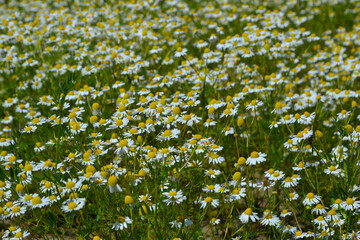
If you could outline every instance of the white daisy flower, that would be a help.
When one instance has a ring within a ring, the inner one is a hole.
[[[25,213],[27,209],[27,207],[25,206],[21,206],[15,205],[10,209],[8,210],[10,210],[9,213],[10,218],[17,217],[21,215],[25,214]]]
[[[322,215],[326,214],[326,206],[325,208],[322,204],[318,204],[315,206],[316,207],[312,209],[312,212],[318,215]]]
[[[261,221],[261,224],[265,226],[276,226],[280,223],[280,219],[275,215],[274,215],[268,210],[267,209],[264,213],[264,215]]]
[[[263,105],[263,102],[259,100],[252,100],[251,103],[250,102],[247,106],[246,104],[246,109],[249,110],[253,111],[257,109],[259,107]]]
[[[246,163],[248,165],[255,165],[266,161],[265,157],[268,156],[264,153],[258,152],[255,151],[251,153],[250,157],[247,158]]]
[[[32,198],[30,204],[30,208],[33,209],[38,208],[42,208],[48,205],[49,205],[50,201],[49,202],[49,197],[43,197],[41,198],[40,196],[36,196]]]
[[[187,51],[187,49],[185,48],[178,47],[175,52],[175,57],[181,57],[186,55]]]
[[[219,199],[215,199],[211,197],[207,196],[209,197],[207,197],[203,199],[198,201],[198,203],[202,204],[201,205],[201,206],[202,209],[207,208],[205,207],[212,205],[210,206],[217,207],[219,204]]]
[[[290,212],[286,209],[284,209],[280,215],[280,217],[285,218],[287,216],[293,215],[292,214],[292,212]]]
[[[251,208],[247,208],[240,216],[239,218],[242,223],[248,223],[250,219],[253,222],[257,222],[255,221],[259,220],[258,214],[255,212],[253,212]]]
[[[213,169],[208,169],[210,170],[205,170],[205,175],[210,177],[211,178],[216,178],[216,176],[220,175],[221,171]]]
[[[353,211],[351,212],[355,211],[360,208],[360,201],[358,201],[356,197],[351,197],[353,198],[347,198],[346,201],[344,201],[340,204],[341,208],[342,208],[348,211]]]
[[[183,196],[182,190],[176,191],[176,189],[172,189],[172,190],[168,192],[164,192],[161,194],[167,198],[162,201],[164,202],[168,205],[173,204],[179,204],[185,200],[186,200],[186,196]]]
[[[114,229],[116,231],[122,230],[127,228],[128,226],[128,225],[132,224],[133,220],[128,217],[118,217],[116,222],[113,224],[112,229]]]
[[[66,213],[74,211],[77,211],[83,208],[85,204],[86,199],[84,198],[72,198],[74,199],[69,199],[64,202],[62,208],[61,206],[62,211],[64,211]]]
[[[303,203],[305,206],[309,206],[320,203],[321,197],[316,195],[315,194],[310,192],[310,193],[307,194],[305,200],[304,198]]]
[[[212,225],[216,225],[220,223],[220,219],[213,218],[210,220],[210,224]]]
[[[180,135],[180,130],[176,129],[172,129],[172,130],[167,129],[158,136],[157,139],[161,141],[168,140],[176,138],[178,138],[179,133]]]
[[[211,164],[219,164],[225,161],[224,157],[222,157],[215,153],[209,153],[208,155],[209,157],[208,162]]]

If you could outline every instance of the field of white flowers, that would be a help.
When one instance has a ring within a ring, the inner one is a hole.
[[[136,0],[60,1],[9,0],[0,2],[0,238],[5,239],[154,239],[335,239],[360,239],[360,105],[360,0],[223,0],[213,1],[191,0]]]

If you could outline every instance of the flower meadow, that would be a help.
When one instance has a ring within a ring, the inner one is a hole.
[[[0,18],[0,236],[5,239],[237,239],[360,239],[360,160],[359,156],[360,120],[360,2],[355,0],[233,1],[229,0],[207,1],[186,0],[146,1],[1,1]]]

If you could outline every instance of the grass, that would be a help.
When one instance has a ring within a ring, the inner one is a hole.
[[[332,2],[302,1],[132,1],[121,2],[98,1],[10,2],[2,3],[0,10],[0,226],[0,235],[4,239],[287,239],[359,239],[359,155],[358,142],[360,133],[359,102],[359,3],[355,1]]]

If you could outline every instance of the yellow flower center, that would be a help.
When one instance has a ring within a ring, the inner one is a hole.
[[[338,204],[342,203],[342,200],[341,199],[337,199],[336,198],[335,203]]]
[[[307,196],[308,199],[313,199],[315,195],[312,193],[308,193]]]
[[[332,209],[327,213],[330,215],[335,215],[336,213],[337,212],[333,209]]]
[[[16,161],[16,157],[15,156],[11,156],[10,158],[9,156],[9,161],[10,163],[14,163]]]
[[[172,131],[170,130],[165,130],[163,134],[162,133],[162,137],[168,137],[172,135]]]
[[[173,197],[176,196],[176,192],[174,191],[170,191],[169,194],[169,196]]]
[[[252,214],[252,209],[251,208],[247,208],[244,212],[244,214],[248,215],[248,216]]]
[[[323,205],[319,204],[317,204],[316,207],[316,209],[323,209]]]
[[[71,112],[70,114],[69,112],[69,118],[72,119],[76,118],[77,114],[75,112]]]
[[[354,200],[351,198],[347,198],[346,203],[347,205],[351,205],[354,204]]]
[[[119,223],[121,223],[125,222],[125,218],[123,217],[118,217],[117,222]]]
[[[68,206],[68,208],[72,210],[76,208],[77,206],[78,205],[74,202],[70,202]]]
[[[109,176],[108,183],[110,186],[115,186],[116,185],[118,181],[117,176],[111,176],[110,178]]]
[[[71,188],[75,187],[75,183],[72,181],[70,181],[66,183],[66,188],[69,189],[73,189]]]
[[[285,182],[292,182],[293,181],[291,177],[287,177],[285,180]]]
[[[233,176],[233,180],[238,181],[241,179],[241,173],[239,172],[235,172]]]
[[[21,212],[20,211],[20,207],[16,206],[12,208],[12,212],[15,213]]]
[[[32,205],[37,205],[42,203],[42,199],[38,196],[36,198],[35,196],[32,200]]]
[[[132,204],[134,201],[132,197],[128,195],[125,197],[125,204]]]
[[[258,152],[255,151],[251,153],[251,158],[258,158],[259,156]]]
[[[119,145],[120,149],[122,147],[128,146],[128,142],[125,138],[124,140],[120,140]]]
[[[28,201],[32,199],[32,196],[30,195],[26,195],[25,197],[25,201]]]
[[[22,232],[17,232],[15,235],[16,238],[22,238],[23,235]]]

